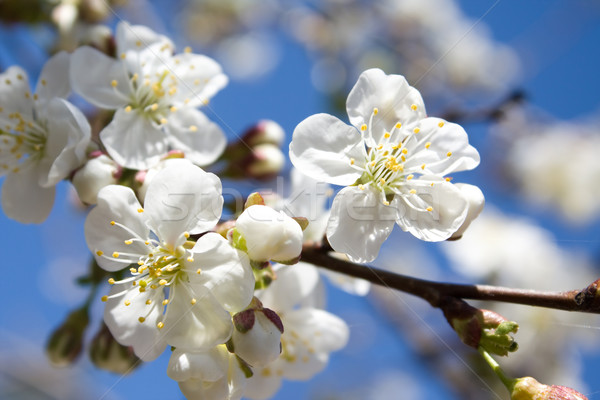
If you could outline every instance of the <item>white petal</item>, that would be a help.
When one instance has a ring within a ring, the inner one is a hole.
[[[230,312],[238,312],[247,307],[253,296],[255,283],[253,273],[247,255],[241,251],[234,249],[220,234],[209,232],[198,239],[194,247],[191,251],[194,261],[186,264],[186,268],[194,271],[200,267],[201,273],[191,273],[189,278],[192,285],[201,285],[209,289],[222,306]]]
[[[16,173],[11,173],[7,175],[2,186],[2,207],[4,214],[10,218],[22,223],[41,223],[47,218],[52,208],[54,201],[55,191],[55,187],[44,188],[39,186],[39,171],[33,167]]]
[[[126,22],[122,21],[116,27],[115,39],[118,56],[129,51],[141,51],[152,45],[159,43],[162,44],[169,44],[171,49],[174,47],[171,41],[166,36],[158,34],[146,26],[140,25],[131,25]]]
[[[0,74],[0,106],[4,111],[1,113],[3,125],[10,123],[12,125],[16,120],[7,120],[6,117],[13,112],[19,112],[27,120],[33,120],[33,101],[31,96],[26,96],[30,91],[29,83],[27,73],[21,67],[15,66],[10,66],[4,73]]]
[[[284,313],[292,310],[297,306],[313,296],[319,285],[320,279],[317,268],[310,264],[300,262],[292,266],[281,266],[275,269],[277,277],[277,279],[270,284],[268,288],[258,294],[259,299],[262,301],[264,306],[278,312]]]
[[[386,206],[382,203],[381,194],[372,190],[369,186],[365,190],[361,190],[356,187],[348,187],[341,190],[334,199],[332,206],[330,219],[327,229],[327,237],[333,249],[339,252],[346,253],[353,262],[370,262],[376,258],[382,244],[392,231],[398,212],[392,205]]]
[[[171,97],[172,102],[177,106],[182,106],[197,107],[205,104],[219,91],[227,85],[228,81],[227,76],[222,73],[222,68],[216,61],[209,57],[202,55],[190,53],[176,54],[170,61],[169,68],[176,79],[177,90]]]
[[[464,195],[468,202],[468,212],[464,222],[462,224],[459,229],[452,234],[451,239],[455,240],[461,238],[464,233],[470,225],[473,220],[478,217],[483,209],[485,202],[485,198],[481,190],[477,186],[461,183],[454,184]]]
[[[51,165],[46,181],[40,182],[41,186],[46,186],[54,185],[71,174],[76,168],[80,166],[85,158],[85,152],[90,140],[91,130],[89,123],[81,111],[70,103],[62,99],[56,98],[48,101],[47,114],[53,116],[47,122],[48,137],[46,144],[46,152],[45,157],[49,158]]]
[[[372,125],[369,129],[376,143],[380,143],[382,137],[386,131],[390,131],[398,122],[405,126],[426,117],[425,107],[420,93],[414,88],[409,85],[404,77],[400,75],[386,75],[381,69],[370,69],[363,72],[349,94],[346,105],[350,121],[355,127],[360,127],[364,124],[369,124],[374,108],[378,108],[378,114],[374,116]]]
[[[290,158],[295,167],[305,174],[317,180],[340,185],[349,185],[353,183],[361,176],[361,172],[354,169],[350,163],[353,158],[358,165],[364,165],[366,158],[366,151],[360,133],[355,129],[335,117],[328,114],[316,114],[307,118],[299,124],[294,131],[292,141],[290,145]]]
[[[132,263],[136,263],[140,255],[146,255],[149,251],[143,243],[149,237],[149,230],[145,222],[144,213],[139,213],[141,207],[131,188],[118,185],[109,185],[98,192],[98,204],[89,214],[85,222],[84,229],[86,240],[88,247],[93,253],[99,265],[104,269],[110,271],[118,271]],[[129,245],[125,244],[126,240],[135,239],[137,235],[139,239]],[[114,252],[120,253],[118,257],[113,257]],[[115,220],[115,225],[110,223]],[[131,252],[131,256],[125,254]]]
[[[272,398],[279,389],[283,379],[273,371],[274,367],[270,365],[261,369],[255,369],[254,374],[251,378],[247,379],[247,383],[244,392],[244,397],[253,400],[266,400]]]
[[[174,244],[185,231],[192,234],[204,232],[214,227],[220,218],[223,202],[221,194],[221,182],[214,174],[208,173],[184,160],[173,162],[157,173],[151,182],[147,190],[144,204],[155,231],[160,238],[170,244]]]
[[[179,382],[194,378],[209,382],[215,382],[226,377],[229,363],[229,358],[226,349],[222,346],[218,346],[205,351],[193,351],[186,349],[176,349],[172,352],[167,369],[167,374],[170,378]]]
[[[131,86],[125,64],[120,60],[116,60],[105,55],[99,51],[90,47],[85,46],[79,48],[72,54],[70,67],[71,75],[71,83],[73,91],[80,95],[95,106],[108,109],[115,109],[126,105],[130,100],[133,90]],[[116,86],[113,86],[113,81],[116,81]]]
[[[39,97],[39,101],[47,101],[56,97],[67,98],[70,93],[69,71],[70,61],[70,54],[64,51],[61,51],[53,56],[47,61],[42,70],[37,84],[35,92]]]
[[[110,124],[103,129],[100,134],[100,138],[110,156],[119,164],[127,168],[136,169],[146,169],[157,163],[162,155],[167,152],[167,139],[165,134],[158,125],[135,110],[128,112],[123,109],[118,109]]]
[[[397,220],[398,225],[405,231],[409,232],[419,239],[427,241],[442,241],[450,237],[463,223],[468,211],[468,201],[458,188],[442,179],[429,176],[425,176],[414,182],[416,194],[405,196],[395,196],[394,202],[401,211]],[[431,207],[431,211],[427,211],[427,207]]]
[[[420,121],[414,126],[419,128],[419,133],[411,135],[411,139],[406,141],[407,156],[408,160],[404,165],[405,172],[414,171],[442,176],[454,172],[473,169],[480,163],[480,157],[476,149],[468,144],[468,135],[460,125],[446,122],[438,118],[427,118]],[[425,163],[425,169],[420,168]]]
[[[200,166],[204,166],[213,163],[223,152],[226,146],[226,139],[225,135],[219,126],[210,120],[201,112],[189,107],[177,110],[169,115],[166,127],[170,135],[169,140],[172,148],[183,151],[187,159]]]
[[[115,284],[110,291],[104,312],[104,320],[116,340],[123,345],[132,346],[136,355],[144,361],[150,361],[156,358],[164,351],[166,344],[162,330],[156,328],[162,317],[162,302],[164,298],[162,290],[151,290],[141,293],[137,287],[129,283]],[[140,317],[145,319],[140,323]],[[148,300],[152,302],[147,304]]]
[[[230,338],[233,327],[230,314],[225,310],[208,290],[200,286],[180,282],[170,287],[170,295],[164,322],[164,327],[167,343],[175,347],[199,349],[207,349],[226,342]]]

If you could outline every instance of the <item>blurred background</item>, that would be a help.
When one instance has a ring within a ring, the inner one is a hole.
[[[423,243],[396,228],[373,266],[424,278],[456,282],[485,283],[544,290],[580,289],[600,277],[600,78],[600,2],[581,0],[518,1],[514,0],[362,0],[159,0],[34,0],[20,1],[0,0],[0,71],[16,63],[27,70],[33,83],[49,54],[103,38],[120,20],[143,24],[172,38],[179,50],[186,46],[220,61],[231,83],[212,100],[208,116],[221,125],[232,142],[260,119],[273,119],[285,129],[286,141],[281,148],[285,155],[295,125],[311,114],[328,111],[346,121],[345,98],[362,70],[372,67],[403,75],[422,93],[429,114],[463,124],[483,161],[476,170],[456,175],[455,181],[479,185],[486,197],[486,208],[459,242]],[[176,383],[165,376],[169,353],[123,377],[94,367],[85,352],[71,367],[57,368],[50,365],[44,350],[50,333],[87,298],[89,289],[75,281],[86,274],[90,257],[83,234],[84,213],[68,183],[61,183],[51,216],[40,226],[21,225],[0,214],[2,267],[7,274],[0,282],[3,306],[0,310],[0,399],[85,399],[182,398]],[[507,393],[475,351],[461,344],[440,313],[422,301],[386,288],[373,287],[367,297],[354,296],[328,284],[328,310],[346,320],[352,332],[347,348],[333,354],[328,368],[309,382],[285,382],[275,399],[507,399]],[[600,399],[600,318],[596,316],[510,305],[480,304],[520,323],[518,352],[498,360],[511,377],[532,375],[542,383],[573,386],[591,399]],[[88,342],[100,328],[102,305],[96,298],[86,336]],[[225,183],[248,190],[275,188],[275,179],[241,184],[235,181]],[[280,174],[286,177],[292,165],[287,161]]]

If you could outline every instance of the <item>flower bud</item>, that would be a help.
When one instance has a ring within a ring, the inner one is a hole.
[[[271,179],[279,173],[285,164],[285,157],[279,147],[272,144],[267,143],[254,146],[251,158],[246,169],[246,173],[249,177],[261,180]]]
[[[95,25],[86,30],[81,40],[81,45],[86,45],[91,46],[108,55],[110,55],[114,53],[115,44],[113,39],[112,32],[110,28],[104,25]]]
[[[81,354],[83,342],[83,335],[89,321],[87,309],[83,308],[74,311],[69,315],[64,323],[52,333],[47,343],[46,350],[48,357],[52,364],[59,367],[65,367],[71,365],[78,357]]]
[[[253,366],[263,366],[273,361],[279,357],[281,350],[281,338],[284,328],[281,320],[277,314],[272,310],[262,307],[261,303],[258,299],[254,298],[250,306],[245,310],[238,313],[233,316],[234,329],[230,343],[233,350],[239,357]]]
[[[116,341],[106,325],[103,323],[101,328],[91,342],[89,351],[90,359],[95,366],[101,369],[122,375],[127,374],[137,367],[141,363],[139,358],[134,353],[132,347],[124,346],[120,344]]]
[[[237,220],[232,239],[234,246],[246,252],[251,260],[258,262],[263,262],[271,260],[286,264],[292,264],[298,261],[302,249],[303,233],[299,224],[285,213],[276,211],[269,207],[261,205],[252,205],[243,212]]]
[[[104,187],[118,182],[118,177],[121,171],[119,166],[108,156],[103,154],[89,159],[84,166],[75,172],[72,179],[72,183],[76,190],[81,201],[87,204],[96,204],[98,192]]]
[[[468,201],[468,211],[465,220],[458,230],[454,232],[448,240],[457,240],[461,238],[473,220],[478,217],[483,209],[485,202],[485,198],[481,190],[476,186],[462,183],[458,183],[454,185],[459,189]]]
[[[511,400],[589,400],[586,396],[570,388],[562,386],[552,385],[551,386],[542,384],[533,378],[531,376],[517,379],[511,392]]]
[[[80,3],[80,7],[81,19],[89,23],[98,23],[107,18],[111,10],[109,4],[106,0],[82,0]]]
[[[251,147],[254,147],[261,144],[272,144],[278,146],[282,143],[285,138],[285,133],[282,127],[274,121],[270,120],[262,120],[243,134],[242,141]]]

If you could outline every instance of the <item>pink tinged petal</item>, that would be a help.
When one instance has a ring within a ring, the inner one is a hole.
[[[176,243],[184,232],[192,234],[204,232],[214,227],[218,221],[222,211],[223,199],[221,195],[221,183],[218,177],[211,173],[207,173],[187,161],[183,160],[174,160],[166,167],[157,173],[150,183],[145,196],[145,208],[156,234],[164,241],[170,244]]]
[[[413,195],[403,196],[396,195],[394,202],[401,211],[396,222],[405,231],[409,232],[419,239],[427,241],[440,241],[448,239],[463,223],[468,211],[468,202],[463,193],[454,185],[442,179],[432,176],[425,176],[413,183],[417,193]]]
[[[186,263],[185,268],[192,271],[189,275],[190,284],[194,287],[203,286],[208,289],[222,306],[229,312],[238,312],[247,307],[253,297],[255,280],[248,258],[246,254],[233,248],[220,234],[209,232],[198,239],[192,251],[193,261]],[[200,274],[193,272],[201,269]]]
[[[349,94],[346,105],[348,115],[351,123],[359,128],[364,124],[369,125],[374,108],[378,108],[378,113],[373,117],[372,124],[367,131],[372,133],[375,142],[379,143],[385,132],[389,132],[399,121],[404,126],[409,125],[426,117],[426,112],[422,97],[418,91],[409,85],[404,77],[400,75],[386,75],[381,69],[370,69],[363,72]]]
[[[2,209],[5,215],[21,223],[41,223],[47,218],[52,208],[54,201],[55,191],[55,187],[44,188],[39,186],[39,171],[35,168],[29,168],[16,173],[9,173],[6,177],[2,186]]]
[[[171,49],[174,47],[171,41],[166,36],[158,34],[146,26],[138,25],[131,25],[123,21],[118,24],[116,29],[115,38],[118,56],[124,52],[133,51],[139,52],[152,45],[159,44],[165,44],[169,45]]]
[[[95,106],[108,109],[116,109],[128,104],[133,93],[133,89],[131,85],[125,64],[120,60],[108,57],[99,51],[90,47],[85,46],[79,48],[72,54],[70,67],[71,75],[71,83],[73,91]]]
[[[164,296],[162,290],[149,290],[141,293],[138,287],[129,282],[121,284],[114,284],[110,291],[104,312],[104,320],[116,340],[123,345],[132,346],[136,355],[144,361],[151,361],[157,357],[164,351],[166,344],[163,331],[156,327],[163,317],[162,313],[163,309],[162,303]]]
[[[263,291],[258,295],[264,306],[283,313],[293,310],[296,306],[306,303],[316,292],[319,286],[320,279],[318,270],[313,265],[301,262],[292,266],[282,266],[276,269],[277,279],[272,282],[267,289]]]
[[[329,223],[327,229],[327,237],[333,249],[339,252],[346,253],[352,261],[361,263],[373,261],[377,256],[380,248],[391,232],[399,211],[393,205],[385,206],[382,201],[382,194],[368,187],[361,191],[358,187],[348,187],[341,190],[333,201]]]
[[[35,92],[39,97],[40,102],[48,101],[56,97],[63,98],[67,98],[70,93],[69,71],[70,61],[70,54],[64,51],[61,51],[49,59],[44,66],[42,70],[36,87]]]
[[[411,138],[406,141],[407,161],[404,165],[404,170],[443,176],[450,173],[473,169],[479,165],[480,157],[476,149],[468,144],[468,135],[460,125],[450,123],[438,118],[427,118],[418,122],[411,130],[418,129],[418,133],[411,133]]]
[[[172,103],[177,106],[181,106],[196,107],[206,105],[211,98],[219,91],[227,85],[228,81],[227,76],[223,74],[221,66],[216,61],[209,57],[202,55],[190,53],[184,53],[173,56],[169,65],[169,69],[176,80],[177,89],[171,96]]]
[[[179,382],[188,380],[193,378],[200,379],[207,382],[215,382],[226,377],[229,366],[229,358],[228,351],[222,346],[218,346],[205,351],[194,351],[190,349],[176,349],[172,352],[167,369],[167,375],[172,379]]]
[[[201,349],[207,349],[226,342],[230,338],[233,327],[230,314],[223,308],[209,290],[198,286],[193,286],[183,282],[180,282],[170,287],[170,299],[164,321],[164,327],[167,343],[175,347]]]
[[[200,166],[208,165],[214,162],[223,152],[226,146],[226,139],[225,135],[219,126],[210,120],[201,112],[192,108],[183,108],[169,115],[166,127],[169,134],[168,138],[172,148],[183,151],[187,159]]]
[[[39,184],[46,187],[57,184],[61,180],[70,175],[76,168],[80,166],[85,159],[85,152],[90,140],[91,133],[91,129],[87,120],[80,110],[65,100],[56,98],[48,102],[47,113],[52,116],[47,122],[48,139],[47,137],[45,156],[51,166],[44,180]]]
[[[20,67],[16,66],[11,66],[4,73],[0,74],[0,106],[4,109],[0,115],[3,124],[0,129],[5,129],[5,124],[16,125],[14,119],[7,119],[8,115],[15,112],[20,113],[25,120],[33,120],[33,98],[30,89],[27,73]]]
[[[295,167],[305,174],[317,180],[339,185],[349,185],[353,183],[361,176],[361,172],[356,170],[351,163],[353,159],[358,166],[363,166],[366,159],[366,151],[360,133],[355,129],[335,117],[328,114],[316,114],[307,118],[299,124],[294,131],[292,141],[290,145],[290,158]]]
[[[167,139],[165,134],[158,125],[135,110],[128,112],[123,109],[119,109],[116,113],[109,125],[104,128],[100,133],[100,138],[110,156],[119,164],[127,168],[136,169],[146,169],[156,164],[167,151]]]
[[[143,211],[133,191],[129,188],[118,185],[110,185],[100,190],[97,205],[89,214],[85,222],[84,229],[87,245],[94,255],[96,260],[101,267],[108,271],[118,271],[139,260],[139,256],[148,255],[149,249],[143,242],[148,240],[149,230],[145,223],[146,219]],[[128,240],[132,240],[131,244],[126,244]]]

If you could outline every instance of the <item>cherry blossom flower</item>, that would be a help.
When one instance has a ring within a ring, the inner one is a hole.
[[[438,118],[427,117],[422,99],[418,91],[408,85],[403,76],[387,75],[378,68],[364,71],[347,98],[347,111],[353,127],[328,114],[318,114],[308,117],[296,127],[290,147],[290,160],[299,170],[317,180],[345,186],[334,199],[327,229],[327,237],[334,250],[348,254],[354,262],[367,262],[375,259],[382,243],[391,232],[395,222],[404,230],[423,240],[430,241],[445,240],[463,224],[468,210],[468,201],[447,175],[454,172],[475,168],[479,162],[479,154],[468,142],[467,134],[461,127]]]
[[[98,204],[90,213],[85,224],[86,240],[99,265],[107,271],[118,271],[132,264],[137,264],[137,268],[130,268],[131,276],[119,281],[109,280],[113,285],[109,295],[102,297],[107,302],[103,319],[120,344],[132,346],[137,356],[146,361],[156,358],[167,344],[179,348],[205,350],[227,341],[233,332],[230,312],[237,312],[249,305],[254,289],[254,280],[247,256],[234,248],[219,234],[212,232],[205,233],[194,243],[187,240],[191,234],[203,233],[214,227],[220,216],[222,208],[221,183],[215,175],[206,172],[184,160],[178,160],[158,173],[148,188],[143,209],[130,188],[114,185],[103,188],[98,195]]]
[[[281,385],[282,378],[293,380],[308,380],[327,365],[330,353],[344,347],[348,341],[349,329],[345,322],[338,317],[322,309],[324,296],[318,271],[314,266],[301,262],[293,266],[276,266],[277,279],[266,289],[257,295],[264,305],[275,311],[281,318],[284,328],[281,338],[282,352],[279,358],[263,367],[254,369],[254,374],[247,383],[245,396],[254,399],[265,399],[271,397]]]
[[[227,77],[222,73],[220,65],[210,58],[200,54],[192,54],[188,47],[183,53],[172,55],[174,47],[169,39],[142,26],[131,26],[123,22],[117,26],[116,39],[118,59],[111,58],[90,47],[81,47],[73,54],[71,67],[73,90],[97,107],[117,110],[111,123],[102,130],[99,137],[112,158],[124,167],[136,169],[146,169],[155,164],[170,147],[184,151],[188,159],[201,166],[209,164],[216,160],[225,148],[226,139],[220,128],[196,108],[207,103],[211,97],[227,84]]]
[[[65,178],[85,160],[85,154],[90,136],[90,127],[84,115],[74,106],[65,99],[70,91],[69,80],[69,54],[61,52],[50,59],[43,68],[34,92],[31,92],[27,75],[22,68],[15,66],[8,68],[6,72],[0,75],[0,176],[6,176],[2,189],[2,209],[7,216],[23,223],[41,223],[47,218],[53,206],[56,184]]]

